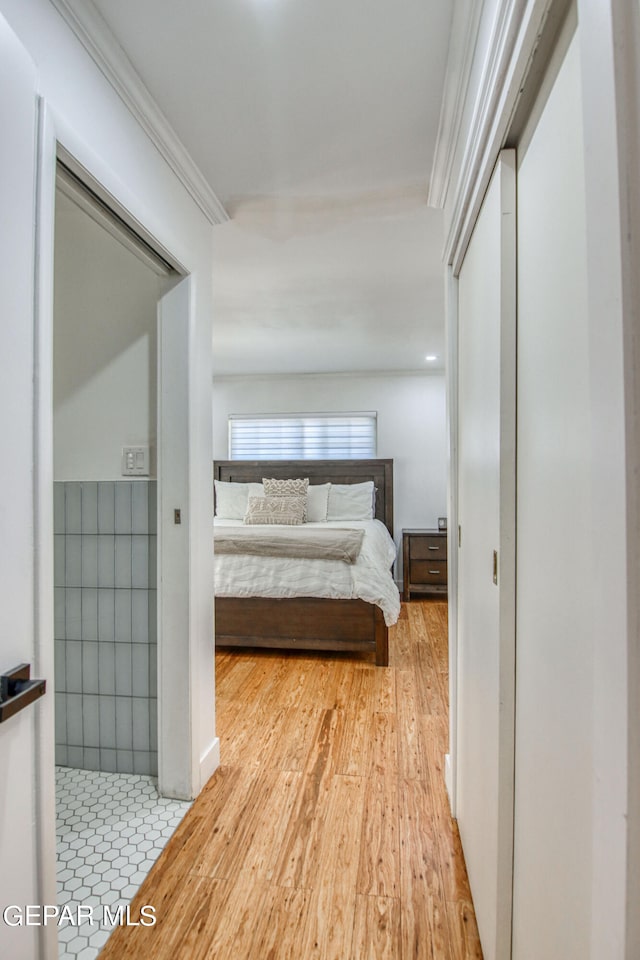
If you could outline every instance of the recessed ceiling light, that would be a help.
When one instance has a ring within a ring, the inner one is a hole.
[[[434,362],[438,359],[436,355],[430,354],[425,357],[426,361],[430,362]]]

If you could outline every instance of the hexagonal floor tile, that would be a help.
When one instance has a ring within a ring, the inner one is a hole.
[[[126,906],[134,895],[190,804],[159,797],[156,784],[152,778],[140,775],[110,774],[57,767],[56,774],[58,787],[56,835],[58,843],[58,903],[67,906],[74,915],[80,904],[93,907],[95,918],[101,918],[105,905],[114,910],[120,905]],[[85,922],[81,927],[66,924],[58,928],[60,960],[93,960],[111,932],[110,928],[96,928]]]

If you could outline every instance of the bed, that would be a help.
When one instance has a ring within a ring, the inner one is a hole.
[[[216,556],[216,578],[215,625],[216,645],[223,647],[245,646],[277,649],[364,652],[374,654],[376,665],[388,666],[388,627],[397,617],[400,599],[388,565],[388,583],[378,585],[382,605],[355,596],[242,596],[220,595],[222,589],[229,593],[226,576],[220,565],[232,560]],[[326,484],[359,484],[372,480],[375,491],[374,519],[367,522],[378,527],[383,524],[387,531],[376,531],[379,543],[393,535],[393,460],[288,461],[215,461],[213,479],[229,483],[260,483],[264,477],[279,479],[309,478],[310,486]],[[304,524],[304,526],[366,526],[366,522],[349,524]],[[225,526],[225,521],[216,518],[214,532]],[[362,553],[367,556],[370,548],[363,548]],[[370,534],[365,532],[365,544]],[[354,565],[354,580],[357,572]]]

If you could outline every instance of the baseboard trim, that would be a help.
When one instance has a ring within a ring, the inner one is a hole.
[[[444,773],[445,784],[449,801],[449,805],[451,810],[451,814],[455,817],[455,811],[453,794],[452,775],[451,754],[445,754]]]
[[[220,745],[219,738],[215,737],[202,756],[200,760],[200,784],[199,789],[201,790],[220,765]]]

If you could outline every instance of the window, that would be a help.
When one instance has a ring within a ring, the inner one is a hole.
[[[281,416],[233,415],[229,416],[229,455],[231,459],[366,459],[376,457],[376,413],[335,414],[293,414]]]

